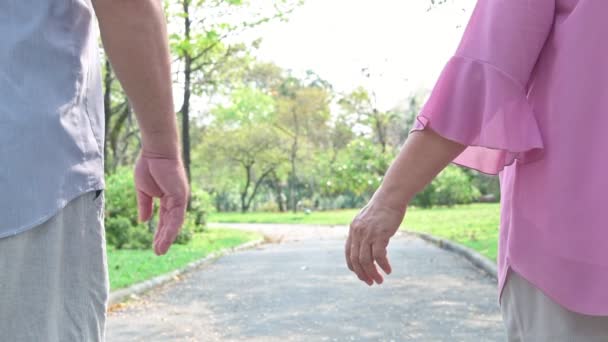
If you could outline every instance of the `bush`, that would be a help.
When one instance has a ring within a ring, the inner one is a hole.
[[[423,207],[430,207],[436,205],[445,205],[450,206],[458,204],[469,204],[476,200],[480,196],[480,192],[472,183],[470,179],[462,169],[456,166],[450,165],[426,188],[414,198],[413,205]]]
[[[106,238],[108,244],[114,246],[118,249],[122,249],[129,241],[129,231],[131,228],[132,224],[128,218],[124,217],[112,217],[106,216],[105,220]]]
[[[207,222],[207,218],[210,213],[214,211],[214,207],[213,200],[209,193],[201,189],[195,185],[191,185],[191,210],[189,213],[188,218],[192,217],[192,222],[189,223],[191,228],[193,232],[203,232],[206,226]]]
[[[268,200],[256,206],[256,211],[265,212],[279,212],[279,207],[275,200]]]
[[[485,197],[486,201],[489,201],[489,199],[493,199],[494,202],[499,202],[501,197],[500,189],[500,185],[499,178],[495,176],[491,176],[482,174],[476,174],[473,180],[473,183],[480,191],[483,197]]]
[[[118,249],[144,249],[150,247],[153,239],[153,234],[145,223],[137,223],[138,216],[135,187],[133,177],[133,172],[131,168],[124,167],[118,169],[116,172],[106,177],[105,214],[106,239],[109,244],[114,246]]]
[[[175,241],[176,244],[187,244],[193,237],[195,232],[202,232],[203,230],[202,226],[197,225],[195,221],[196,221],[195,215],[189,213],[186,218],[183,225],[181,230]]]
[[[132,169],[127,167],[120,168],[114,173],[106,177],[105,225],[107,243],[119,249],[147,249],[152,246],[153,238],[153,232],[156,228],[158,217],[157,204],[154,208],[153,218],[150,223],[138,223],[137,202]],[[195,187],[192,192],[191,210],[188,214],[181,231],[176,240],[177,244],[185,244],[189,242],[195,232],[202,232],[206,224],[206,217],[213,207],[209,194]]]

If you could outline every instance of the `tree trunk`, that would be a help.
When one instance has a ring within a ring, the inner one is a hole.
[[[248,211],[251,206],[251,204],[256,195],[257,195],[259,188],[268,175],[274,171],[274,167],[267,169],[260,177],[259,177],[255,183],[253,190],[249,197],[247,204],[247,209]]]
[[[272,178],[271,181],[272,187],[275,191],[276,201],[280,212],[285,212],[286,210],[285,205],[283,199],[283,188],[277,175],[273,170],[272,174]]]
[[[375,127],[377,135],[378,140],[381,146],[381,147],[383,154],[386,150],[387,141],[386,140],[385,128],[382,122],[382,119],[380,114],[377,109],[374,109],[373,112],[375,124]]]
[[[297,152],[299,147],[298,143],[299,133],[299,126],[298,117],[295,111],[292,108],[292,114],[294,121],[294,140],[292,146],[291,154],[290,158],[292,171],[291,169],[290,192],[290,201],[293,214],[297,212],[297,200],[296,196],[297,176],[296,160],[297,156]]]
[[[191,184],[190,159],[190,133],[189,124],[190,118],[189,111],[190,107],[191,87],[192,59],[189,52],[184,52],[184,87],[183,104],[180,111],[182,118],[182,145],[183,161],[187,176],[188,184]],[[190,0],[183,0],[184,20],[184,29],[185,39],[189,41],[190,39],[191,21],[189,15],[189,8]],[[191,195],[189,194],[187,206],[187,210],[191,211]]]
[[[108,140],[110,133],[109,125],[112,114],[112,104],[111,102],[112,98],[111,96],[113,79],[112,74],[112,70],[111,65],[108,59],[106,57],[105,64],[106,74],[104,80],[104,106],[105,126],[104,153],[104,171],[108,173],[108,160],[107,156],[108,152],[107,146]]]
[[[113,173],[119,165],[122,159],[122,154],[119,150],[118,145],[121,132],[129,115],[130,109],[129,102],[125,103],[120,115],[115,121],[110,133],[107,139],[110,139],[105,144],[109,143],[110,150],[112,150],[113,162],[110,169]],[[125,142],[124,140],[125,145],[129,144],[128,143],[128,137],[124,136]],[[122,149],[126,151],[126,146],[125,147]],[[120,109],[120,106],[115,109]]]
[[[251,180],[251,173],[252,165],[244,165],[244,166],[246,173],[246,183],[244,188],[242,192],[241,193],[241,210],[243,213],[247,212],[249,208],[249,204],[247,200],[247,196],[248,190],[250,186]]]

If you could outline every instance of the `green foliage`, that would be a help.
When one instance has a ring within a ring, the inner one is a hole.
[[[413,205],[423,207],[429,207],[437,205],[444,205],[451,206],[457,204],[469,204],[479,198],[480,194],[479,190],[473,185],[470,179],[463,169],[456,166],[450,165],[442,172],[438,176],[435,180],[414,198]]]
[[[135,189],[132,169],[127,167],[121,167],[114,173],[106,177],[105,216],[106,237],[108,244],[115,246],[118,249],[138,249],[149,248],[153,239],[153,234],[148,228],[146,224],[137,222],[138,215]]]
[[[272,97],[259,90],[251,88],[241,88],[233,91],[231,98],[231,102],[230,106],[219,106],[214,109],[212,113],[217,121],[216,124],[226,128],[242,127],[244,125],[253,125],[257,123],[271,122],[273,116],[275,112],[275,102]]]
[[[118,249],[147,249],[152,246],[154,226],[157,208],[153,216],[152,223],[138,223],[137,202],[132,168],[126,167],[121,167],[114,173],[106,177],[105,227],[107,243]],[[197,190],[193,204],[195,209],[187,215],[186,222],[176,240],[177,244],[186,244],[192,238],[194,231],[201,231],[205,221],[205,215],[209,212],[210,200],[208,194]],[[152,231],[149,226],[153,226]]]
[[[500,189],[500,185],[499,178],[495,176],[491,176],[479,173],[476,172],[472,179],[474,186],[478,188],[483,196],[487,196],[488,200],[492,200],[496,202],[500,201],[501,196]]]
[[[206,226],[207,222],[207,217],[214,209],[213,204],[213,200],[209,193],[198,187],[197,185],[193,184],[191,187],[191,194],[192,198],[191,203],[191,210],[189,213],[189,218],[192,222],[194,232],[202,232]]]
[[[197,226],[194,216],[189,213],[186,217],[183,225],[180,232],[177,237],[175,241],[176,244],[187,244],[193,237],[196,231],[201,232],[203,231],[202,227]]]
[[[394,155],[389,152],[382,152],[380,147],[367,139],[359,138],[349,143],[345,149],[331,166],[332,172],[323,185],[324,193],[328,195],[335,195],[351,193],[355,196],[361,196],[365,194],[371,195],[379,186],[386,171]]]

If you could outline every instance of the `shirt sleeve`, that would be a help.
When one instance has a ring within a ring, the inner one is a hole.
[[[453,161],[457,164],[473,168],[488,174],[496,174],[516,160],[523,162],[536,160],[541,154],[543,147],[540,131],[532,108],[527,97],[528,84],[538,59],[552,29],[555,15],[555,0],[478,0],[477,4],[456,52],[446,65],[429,97],[418,116],[412,132],[428,128],[446,138],[468,146],[466,150]]]

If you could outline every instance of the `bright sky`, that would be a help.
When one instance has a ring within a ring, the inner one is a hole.
[[[416,91],[432,88],[440,72],[450,56],[454,53],[475,2],[474,0],[452,0],[428,12],[430,0],[306,0],[305,4],[291,15],[289,22],[274,22],[259,29],[257,35],[263,37],[263,42],[257,54],[261,59],[272,61],[284,68],[300,72],[310,69],[332,83],[337,91],[346,92],[360,85],[375,89],[381,107],[387,109],[406,99]],[[361,68],[369,67],[373,76],[371,83],[362,76]]]

